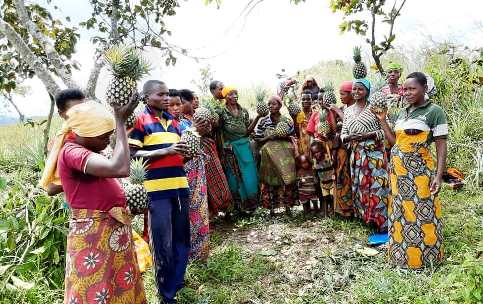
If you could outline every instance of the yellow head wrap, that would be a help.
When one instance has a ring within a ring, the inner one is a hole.
[[[46,161],[45,167],[41,178],[39,184],[42,188],[46,189],[49,184],[54,182],[58,185],[58,181],[57,164],[57,160],[68,134],[71,132],[83,137],[96,137],[114,130],[115,126],[115,121],[113,116],[105,106],[93,101],[86,102],[76,105],[69,109],[66,114],[68,118],[64,123],[61,130],[58,134],[56,138],[51,151]]]
[[[233,91],[234,91],[238,90],[234,87],[230,86],[225,86],[222,90],[222,94],[223,98],[226,98],[227,95]]]

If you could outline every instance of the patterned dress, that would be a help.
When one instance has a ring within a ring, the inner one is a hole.
[[[296,197],[295,189],[296,173],[293,144],[287,140],[277,140],[267,141],[260,149],[260,166],[259,171],[261,186],[261,200],[264,207],[272,210],[278,207],[289,207],[294,204]],[[255,130],[255,137],[260,139],[273,133],[277,124],[268,115],[260,120]],[[288,123],[292,128],[291,132],[293,133],[293,122],[287,117],[281,115],[280,120]]]
[[[415,269],[435,264],[442,260],[443,254],[443,244],[441,204],[439,197],[431,194],[430,185],[434,170],[434,164],[429,147],[435,137],[446,137],[448,133],[448,127],[443,109],[436,105],[428,102],[409,113],[409,107],[400,112],[395,125],[396,143],[392,148],[391,169],[391,182],[393,201],[388,211],[390,224],[389,258],[392,263],[401,266]]]
[[[350,166],[350,152],[345,145],[343,145],[340,139],[340,133],[339,133],[334,140],[333,155],[334,155],[333,159],[335,174],[335,179],[334,198],[335,204],[334,208],[336,213],[344,217],[349,217],[353,216],[352,189]],[[338,132],[341,132],[342,123],[339,118],[338,125]],[[341,110],[345,110],[342,107]]]
[[[296,123],[298,127],[298,152],[301,156],[303,154],[309,156],[310,154],[310,136],[308,132],[307,131],[307,127],[309,120],[311,116],[311,112],[307,115],[302,110],[296,117]]]
[[[190,190],[190,204],[189,215],[190,221],[191,243],[190,259],[206,261],[208,259],[209,251],[209,222],[208,199],[206,177],[205,161],[206,157],[202,154],[197,156],[196,156],[187,162],[184,167],[186,172]],[[188,128],[192,126],[192,121],[187,118],[183,118],[180,123],[180,131],[183,132]]]
[[[229,209],[232,199],[231,193],[229,187],[225,174],[217,152],[215,139],[203,137],[201,143],[203,152],[206,156],[205,163],[206,177],[208,196],[208,202],[210,214],[213,216],[217,216],[219,212]]]
[[[351,142],[351,154],[350,159],[352,186],[352,197],[355,210],[355,216],[361,218],[366,224],[373,225],[381,232],[387,231],[387,208],[390,197],[389,177],[387,167],[387,159],[385,155],[384,142],[384,134],[381,128],[379,121],[367,106],[361,111],[358,106],[355,104],[345,109],[341,137],[342,139],[352,134],[362,134],[372,132],[376,132],[376,139],[372,139],[358,142]]]

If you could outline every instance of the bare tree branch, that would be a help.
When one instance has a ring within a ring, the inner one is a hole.
[[[19,120],[20,122],[24,122],[25,118],[25,116],[20,110],[16,104],[13,99],[13,97],[11,93],[4,93],[3,95],[7,100],[14,108],[19,116]]]
[[[6,22],[2,19],[0,14],[0,32],[6,36],[10,43],[12,43],[25,61],[35,72],[36,76],[43,82],[47,90],[50,94],[54,95],[61,89],[55,81],[50,72],[41,62],[15,30]]]
[[[48,59],[54,67],[58,75],[68,88],[77,88],[80,86],[73,81],[71,72],[66,69],[60,56],[53,46],[45,37],[40,31],[38,27],[34,24],[30,18],[25,5],[24,0],[15,0],[16,7],[18,16],[21,21],[26,27],[28,31],[32,36],[35,39],[40,43],[46,54]]]
[[[55,106],[55,99],[53,95],[51,94],[49,94],[50,100],[50,106],[49,115],[48,115],[46,128],[44,129],[43,144],[44,155],[47,156],[48,152],[48,148],[49,136],[52,120]]]

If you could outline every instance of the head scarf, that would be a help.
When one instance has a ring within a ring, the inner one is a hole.
[[[398,63],[394,62],[391,61],[387,66],[387,68],[386,66],[387,71],[392,71],[396,70],[401,72],[403,69],[402,65]]]
[[[113,131],[115,127],[115,121],[113,116],[106,107],[94,101],[90,101],[75,106],[69,109],[66,114],[68,118],[64,123],[61,130],[57,136],[51,151],[47,159],[45,167],[39,184],[42,188],[47,189],[47,186],[56,179],[57,161],[61,150],[69,133],[72,132],[79,136],[86,137],[96,137],[104,134]]]
[[[344,81],[340,86],[340,90],[346,92],[351,92],[352,90],[352,85],[353,85],[352,81]]]
[[[371,89],[371,85],[370,81],[364,78],[362,79],[357,79],[353,81],[353,85],[357,83],[359,83],[363,85],[368,91],[368,95],[369,94]]]
[[[281,100],[280,96],[276,95],[272,95],[269,99],[269,100],[274,99],[282,106],[283,106],[282,99]]]
[[[229,94],[233,91],[237,91],[237,89],[235,87],[231,86],[225,86],[222,90],[221,95],[222,93],[223,98],[227,98],[225,97]]]

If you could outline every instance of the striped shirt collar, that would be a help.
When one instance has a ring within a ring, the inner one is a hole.
[[[145,107],[145,113],[155,117],[157,117],[159,116],[156,116],[156,112],[151,106],[147,105]],[[166,111],[162,111],[161,115],[161,119],[162,118],[166,120],[172,120],[174,119],[173,116]]]

